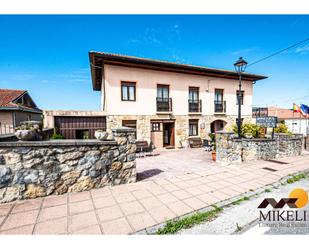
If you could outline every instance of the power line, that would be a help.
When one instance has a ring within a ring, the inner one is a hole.
[[[268,59],[279,54],[283,52],[299,45],[305,42],[309,41],[309,38],[306,38],[306,39],[292,45],[288,47],[278,51],[270,55],[256,61],[252,63],[248,64],[247,68],[248,67],[251,66],[263,61]]]
[[[283,52],[295,47],[299,45],[308,41],[309,41],[309,37],[301,41],[291,45],[285,48],[275,52],[272,54],[268,56],[262,58],[258,60],[253,62],[254,63],[249,63],[247,66],[247,68],[253,65],[255,65],[270,58],[282,53]],[[236,73],[234,72],[230,72],[220,76],[223,77],[232,74]],[[104,67],[97,66],[91,63],[90,62],[91,66],[92,66],[96,68],[101,68],[101,69]]]

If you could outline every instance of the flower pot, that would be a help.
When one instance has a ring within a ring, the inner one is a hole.
[[[212,151],[212,160],[215,161],[216,161],[216,151]]]
[[[94,135],[96,139],[101,140],[106,140],[108,137],[108,132],[103,131],[99,130],[97,132],[96,130]]]

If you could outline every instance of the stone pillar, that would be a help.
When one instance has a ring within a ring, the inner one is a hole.
[[[242,159],[241,158],[241,151],[242,145],[241,140],[235,139],[235,135],[233,132],[219,131],[217,131],[215,137],[216,135],[216,160],[217,162],[222,164],[223,165],[228,165],[232,163],[241,163]]]
[[[118,161],[114,162],[111,167],[117,170],[117,177],[114,182],[114,184],[131,183],[136,181],[136,154],[135,133],[135,129],[125,127],[121,127],[123,128],[112,129],[114,139],[117,143],[119,152]]]

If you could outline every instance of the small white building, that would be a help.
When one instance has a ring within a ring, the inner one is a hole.
[[[288,128],[290,132],[295,133],[300,133],[306,136],[308,134],[309,136],[309,118],[303,116],[299,113],[294,113],[293,110],[281,108],[273,107],[268,107],[268,116],[275,116],[278,118],[278,122],[284,121]]]

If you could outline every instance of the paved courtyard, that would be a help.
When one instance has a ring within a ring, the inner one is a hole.
[[[285,175],[309,169],[309,159],[308,155],[281,159],[279,160],[285,163],[258,161],[235,166],[224,167],[207,164],[205,169],[200,168],[205,164],[194,161],[194,156],[191,159],[197,170],[193,172],[181,172],[181,168],[174,171],[178,174],[165,175],[166,177],[129,184],[92,190],[78,193],[65,194],[60,196],[52,196],[0,205],[0,234],[131,234],[153,226],[182,215],[188,214],[216,203],[239,195],[246,192],[277,181]],[[176,161],[172,163],[177,165],[177,161],[181,162],[181,152]],[[161,167],[164,170],[169,165],[165,164]],[[185,162],[188,167],[191,162]],[[267,167],[273,170],[262,169]]]
[[[137,164],[138,180],[153,180],[165,178],[170,178],[179,175],[210,170],[216,167],[220,167],[220,165],[211,160],[211,152],[207,152],[204,148],[195,148],[191,149],[189,148],[187,149],[164,150],[153,153],[159,155],[152,156],[148,156],[137,158]]]

